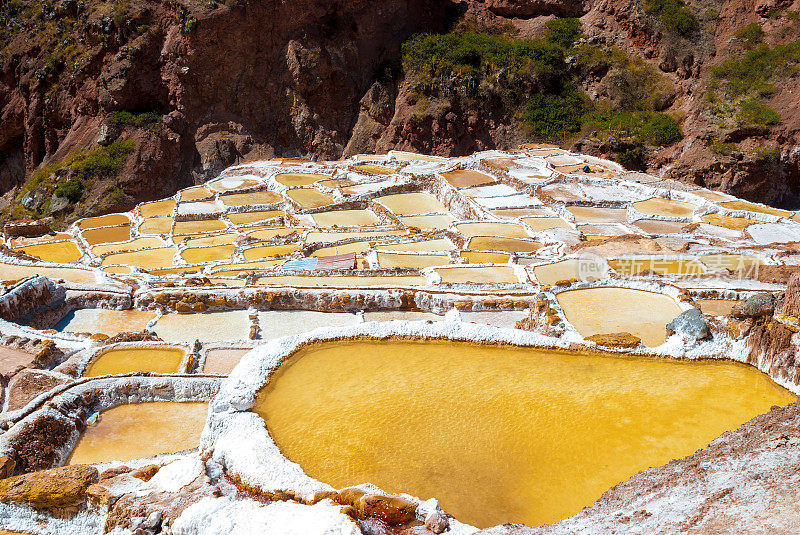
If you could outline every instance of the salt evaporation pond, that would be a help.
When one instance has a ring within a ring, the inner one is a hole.
[[[258,395],[254,410],[265,419],[269,432],[288,459],[300,464],[309,475],[338,488],[370,482],[389,492],[406,492],[424,499],[436,496],[445,510],[460,520],[483,528],[508,521],[540,526],[566,517],[593,503],[604,491],[639,471],[692,453],[726,431],[733,429],[772,406],[789,404],[797,398],[752,367],[728,361],[679,361],[666,359],[559,352],[554,350],[481,345],[460,342],[368,341],[337,342],[310,346],[285,361]]]
[[[593,287],[562,292],[557,295],[558,302],[564,311],[567,320],[585,337],[601,334],[627,332],[641,338],[643,344],[652,347],[662,344],[666,338],[666,325],[681,313],[682,309],[674,299],[666,295],[635,289],[615,287]]]
[[[179,452],[195,448],[199,445],[200,437],[208,412],[208,402],[144,402],[140,403],[120,405],[103,411],[97,424],[86,428],[72,452],[67,464],[92,464],[113,461],[125,461],[152,457],[159,454]]]
[[[78,309],[67,314],[55,327],[59,332],[102,334],[112,336],[125,332],[138,332],[144,330],[149,322],[157,316],[154,312],[134,309],[122,310],[94,309]]]
[[[250,326],[249,315],[246,309],[220,312],[185,314],[178,314],[174,313],[162,315],[158,320],[153,328],[155,332],[163,341],[175,341],[192,342],[196,339],[206,342],[232,340],[245,340],[249,338]]]
[[[149,372],[165,374],[179,372],[181,363],[186,352],[180,348],[156,347],[154,348],[118,348],[107,351],[98,356],[90,365],[84,376],[93,377],[104,375],[123,374],[141,372]]]

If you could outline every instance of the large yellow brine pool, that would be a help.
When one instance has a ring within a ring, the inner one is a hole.
[[[264,418],[271,436],[289,459],[299,463],[310,476],[339,488],[371,481],[388,492],[404,492],[423,498],[437,497],[446,511],[462,521],[481,527],[512,521],[538,526],[571,516],[592,503],[606,490],[642,470],[691,454],[725,432],[770,409],[797,400],[795,396],[752,367],[728,361],[679,361],[666,359],[559,352],[551,350],[437,341],[342,341],[311,346],[285,361],[258,395],[254,410]]]

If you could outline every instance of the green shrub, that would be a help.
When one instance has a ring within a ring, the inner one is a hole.
[[[615,153],[615,157],[616,161],[626,168],[631,169],[641,169],[645,167],[645,154],[642,147],[635,147],[631,148],[623,149],[620,151]]]
[[[648,118],[641,128],[641,137],[646,141],[653,145],[666,146],[681,140],[684,136],[681,128],[677,121],[670,115],[663,113],[657,113]]]
[[[114,200],[118,201],[123,199],[127,196],[126,195],[125,191],[120,187],[119,186],[115,186],[112,190],[110,194],[110,197]]]
[[[68,199],[69,201],[74,203],[79,201],[83,194],[84,186],[80,180],[70,178],[61,182],[60,182],[53,192],[56,196]]]
[[[591,102],[586,95],[572,86],[565,84],[554,94],[540,93],[532,95],[526,104],[522,119],[525,124],[531,128],[532,134],[535,138],[543,140],[554,140],[566,134],[571,134],[579,132],[582,126],[582,116],[591,109]]]
[[[72,172],[72,176],[78,179],[89,180],[107,178],[116,174],[124,165],[128,155],[132,150],[134,141],[123,141],[117,140],[108,146],[89,151],[81,151],[68,158],[67,163]]]
[[[545,40],[549,42],[560,46],[564,48],[571,48],[574,42],[578,40],[582,36],[580,19],[576,18],[557,18],[551,20],[546,23],[546,27]]]
[[[740,102],[737,114],[737,122],[741,125],[772,126],[780,124],[781,118],[778,112],[770,108],[765,104],[759,100],[755,99],[746,99]]]
[[[733,153],[739,151],[739,146],[735,143],[718,142],[711,145],[710,150],[715,154],[723,156],[729,156]]]
[[[760,24],[756,23],[752,23],[742,28],[735,33],[735,36],[742,41],[743,46],[748,49],[751,49],[763,41],[765,33]]]
[[[118,111],[114,111],[109,114],[108,119],[109,123],[115,126],[121,127],[128,126],[133,126],[139,128],[148,128],[155,131],[160,125],[163,118],[163,114],[153,111],[142,112]]]
[[[658,17],[662,24],[665,30],[684,36],[689,36],[697,30],[698,26],[698,22],[691,11],[682,0],[645,0],[645,9],[647,13]]]
[[[790,44],[780,45],[771,48],[765,44],[761,44],[745,53],[741,58],[730,59],[717,66],[711,67],[711,74],[714,81],[723,81],[728,95],[737,96],[757,92],[770,87],[769,80],[790,76],[797,72],[800,61],[800,40]]]

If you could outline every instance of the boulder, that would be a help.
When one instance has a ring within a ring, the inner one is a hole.
[[[683,312],[669,323],[666,327],[668,333],[672,334],[676,333],[682,336],[700,340],[710,337],[710,331],[707,323],[703,316],[702,311],[698,308],[693,308]]]
[[[94,467],[79,465],[75,465],[30,473],[5,479],[0,481],[0,501],[5,503],[12,502],[28,505],[36,509],[53,510],[72,508],[80,505],[85,501],[87,489],[93,484],[99,480],[99,471]]]
[[[622,348],[632,348],[638,346],[642,340],[629,332],[620,332],[620,333],[598,334],[587,337],[586,340],[593,342],[600,346]]]
[[[775,309],[775,297],[770,293],[764,292],[755,295],[735,305],[732,309],[730,315],[735,318],[742,318],[771,316]]]
[[[430,511],[425,518],[425,528],[437,534],[440,534],[446,531],[449,527],[449,520],[445,514],[441,509],[437,508]]]
[[[0,479],[4,479],[10,477],[13,473],[14,469],[16,465],[16,461],[11,457],[7,455],[2,455],[0,458]]]

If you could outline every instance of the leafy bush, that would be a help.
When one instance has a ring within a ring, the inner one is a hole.
[[[117,140],[108,146],[89,151],[80,151],[69,158],[67,162],[72,172],[72,176],[78,179],[86,180],[108,178],[117,173],[124,165],[128,155],[133,147],[133,141],[123,141]]]
[[[691,11],[682,0],[646,0],[645,5],[645,9],[649,14],[657,16],[666,30],[687,37],[696,31],[698,27],[698,22]]]
[[[114,200],[118,201],[123,199],[127,196],[126,195],[125,191],[120,187],[119,186],[115,186],[112,190],[110,194],[110,197]]]
[[[763,41],[765,33],[760,24],[756,23],[752,23],[742,28],[735,33],[735,36],[742,41],[743,46],[748,49],[751,49]]]
[[[648,118],[640,130],[642,138],[653,145],[666,146],[681,140],[684,136],[681,128],[677,121],[670,115],[663,113],[657,113]]]
[[[723,156],[729,156],[735,152],[739,151],[739,147],[736,143],[724,142],[718,142],[711,145],[710,150],[715,154]]]
[[[531,68],[534,73],[548,70],[563,63],[563,50],[558,46],[551,43],[519,39],[510,39],[505,36],[470,33],[461,34],[418,34],[406,41],[402,46],[403,64],[405,70],[433,77],[445,77],[456,71],[471,71],[476,72],[512,69]]]
[[[724,82],[726,91],[733,96],[738,96],[762,91],[770,87],[769,81],[775,78],[790,76],[796,72],[800,63],[800,40],[790,44],[780,45],[771,48],[764,43],[747,52],[740,58],[731,59],[711,68],[712,79],[717,82]]]
[[[152,130],[158,129],[163,118],[163,114],[153,111],[142,112],[118,111],[114,111],[109,114],[108,119],[110,124],[120,127],[127,126],[133,126],[138,128],[142,128],[146,127]]]
[[[80,199],[83,194],[84,186],[82,182],[72,178],[67,179],[67,180],[60,182],[53,192],[56,196],[68,199],[69,201],[74,203],[80,200]]]
[[[755,99],[746,99],[740,102],[737,117],[737,122],[741,125],[772,126],[780,124],[781,118],[778,112],[770,108],[765,104],[759,100]]]
[[[574,42],[578,40],[582,36],[580,19],[576,18],[558,18],[550,20],[546,24],[545,40],[549,42],[565,48],[571,48]]]
[[[533,136],[538,139],[551,140],[562,136],[579,132],[582,126],[582,116],[591,109],[591,102],[587,96],[570,85],[564,84],[557,93],[549,94],[538,93],[531,96],[526,105],[522,118],[524,123],[531,128]]]
[[[642,147],[634,147],[621,150],[615,153],[615,157],[616,161],[626,168],[631,169],[643,169],[645,167],[645,154]]]

